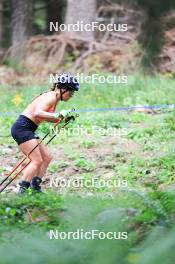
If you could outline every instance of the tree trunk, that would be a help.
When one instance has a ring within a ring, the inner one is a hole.
[[[32,16],[33,10],[33,0],[26,0],[28,1],[20,0],[12,0],[12,57],[13,59],[18,61],[23,57],[24,51],[24,41],[28,39],[30,35],[31,37],[32,32],[33,14]]]
[[[67,0],[67,4],[66,21],[66,25],[72,24],[76,24],[78,22],[83,21],[83,24],[87,24],[91,23],[95,20],[96,6],[96,0],[83,0],[79,1],[71,0]],[[88,40],[93,40],[94,38],[94,32],[92,31],[88,31],[82,30],[84,31],[74,31],[68,32],[69,36],[73,37],[77,38],[76,37]]]
[[[50,0],[49,4],[48,2],[47,13],[47,34],[51,35],[50,34],[54,33],[49,30],[50,26],[50,22],[53,22],[54,24],[58,22],[58,26],[59,25],[63,23],[64,23],[65,10],[66,6],[66,0]]]
[[[0,0],[0,48],[2,48],[3,38],[3,10],[2,12],[3,8],[3,4],[4,0]]]

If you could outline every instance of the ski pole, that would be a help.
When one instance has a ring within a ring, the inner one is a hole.
[[[26,158],[29,158],[29,155],[33,152],[36,147],[38,147],[41,143],[50,133],[50,132],[46,134],[43,138],[30,152],[15,168],[1,183],[0,186],[6,181],[7,181],[7,180],[11,174],[15,171]],[[14,176],[10,181],[8,181],[7,183],[0,191],[1,194],[6,188],[6,187],[10,185],[24,169],[30,164],[31,160]],[[68,123],[72,120],[75,120],[75,116],[71,116],[66,118],[65,117],[65,124],[61,126],[61,129],[60,127],[59,131],[65,127],[66,127]],[[46,144],[47,146],[56,136],[56,134],[54,134]],[[54,128],[64,119],[63,118],[60,122],[60,119],[54,126]],[[77,114],[76,117],[78,116]]]
[[[39,146],[50,133],[49,131],[36,145],[28,154],[28,155],[25,156],[15,167],[2,181],[0,184],[1,187],[3,183],[13,174],[24,161],[28,158],[29,158],[30,154]],[[62,120],[59,120],[54,126],[54,128],[59,124]]]

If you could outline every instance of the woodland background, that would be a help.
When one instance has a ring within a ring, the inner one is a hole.
[[[17,82],[16,77],[17,73],[19,83],[21,75],[28,76],[27,82],[34,79],[28,75],[36,76],[35,81],[43,82],[47,74],[64,70],[75,72],[96,72],[103,71],[117,73],[131,73],[139,70],[143,68],[144,72],[153,73],[157,72],[174,74],[174,59],[175,49],[174,45],[175,33],[175,15],[174,10],[175,4],[174,0],[163,1],[149,0],[122,0],[118,1],[98,0],[77,1],[53,0],[48,1],[40,0],[28,1],[16,0],[0,0],[0,62],[1,82]],[[82,32],[77,34],[77,32],[53,32],[49,31],[49,24],[51,21],[55,23],[62,24],[76,23],[78,21],[90,22],[95,21],[106,24],[111,23],[121,24],[124,23],[128,24],[128,32]],[[24,82],[24,78],[20,81]]]
[[[43,180],[42,186],[44,195],[32,195],[30,192],[23,196],[17,194],[20,177],[3,192],[0,197],[0,264],[45,264],[117,264],[174,264],[175,256],[175,117],[175,102],[175,0],[122,0],[118,1],[88,0],[52,0],[48,1],[0,0],[0,180],[4,179],[23,156],[10,134],[11,127],[17,117],[32,100],[41,93],[49,90],[48,78],[50,74],[62,72],[83,73],[89,75],[96,73],[106,76],[111,75],[128,75],[128,83],[105,83],[81,84],[81,89],[69,102],[60,102],[56,110],[75,108],[80,112],[75,123],[69,125],[70,130],[80,127],[88,132],[80,135],[69,133],[67,129],[56,137],[49,146],[53,159]],[[101,23],[128,23],[128,32],[84,32],[80,34],[73,32],[49,32],[49,21],[70,24],[78,20],[86,22],[97,21]],[[57,230],[61,232],[75,231],[78,229],[122,232],[128,232],[128,240],[49,240],[48,236],[49,230]],[[80,187],[70,186],[62,187],[59,181],[57,186],[50,186],[50,181],[56,180],[59,176],[63,181],[74,180],[78,183],[95,179],[99,181],[117,181],[121,183],[127,180],[127,186],[100,186]],[[50,130],[50,123],[43,123],[37,131],[41,138]]]

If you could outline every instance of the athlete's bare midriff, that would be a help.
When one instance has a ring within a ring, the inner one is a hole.
[[[43,119],[41,118],[36,118],[35,116],[35,112],[37,108],[43,101],[47,101],[47,100],[49,96],[53,96],[54,91],[52,91],[42,94],[33,100],[26,108],[22,113],[24,115],[30,119],[37,125],[38,125],[46,120]],[[55,101],[51,107],[45,109],[43,110],[50,113],[54,113],[56,108],[57,102],[55,96]]]

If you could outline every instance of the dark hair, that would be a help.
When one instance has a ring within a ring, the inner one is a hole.
[[[51,89],[50,90],[50,91],[54,91],[58,88],[58,84],[56,83],[54,83]]]
[[[50,90],[51,91],[55,91],[57,87],[57,85],[58,84],[54,83]],[[33,101],[34,100],[40,96],[45,93],[48,93],[50,91],[46,91],[41,93],[35,97],[34,97]]]
[[[54,90],[59,89],[59,84],[55,83],[54,83],[50,90],[51,91],[56,91]],[[50,91],[46,91],[41,93],[35,97],[34,97],[33,101],[34,100],[41,95],[45,93],[48,93]]]
[[[55,91],[56,89],[60,89],[60,88],[64,89],[68,89],[67,88],[58,83],[54,83],[51,89],[49,90],[51,91]]]

